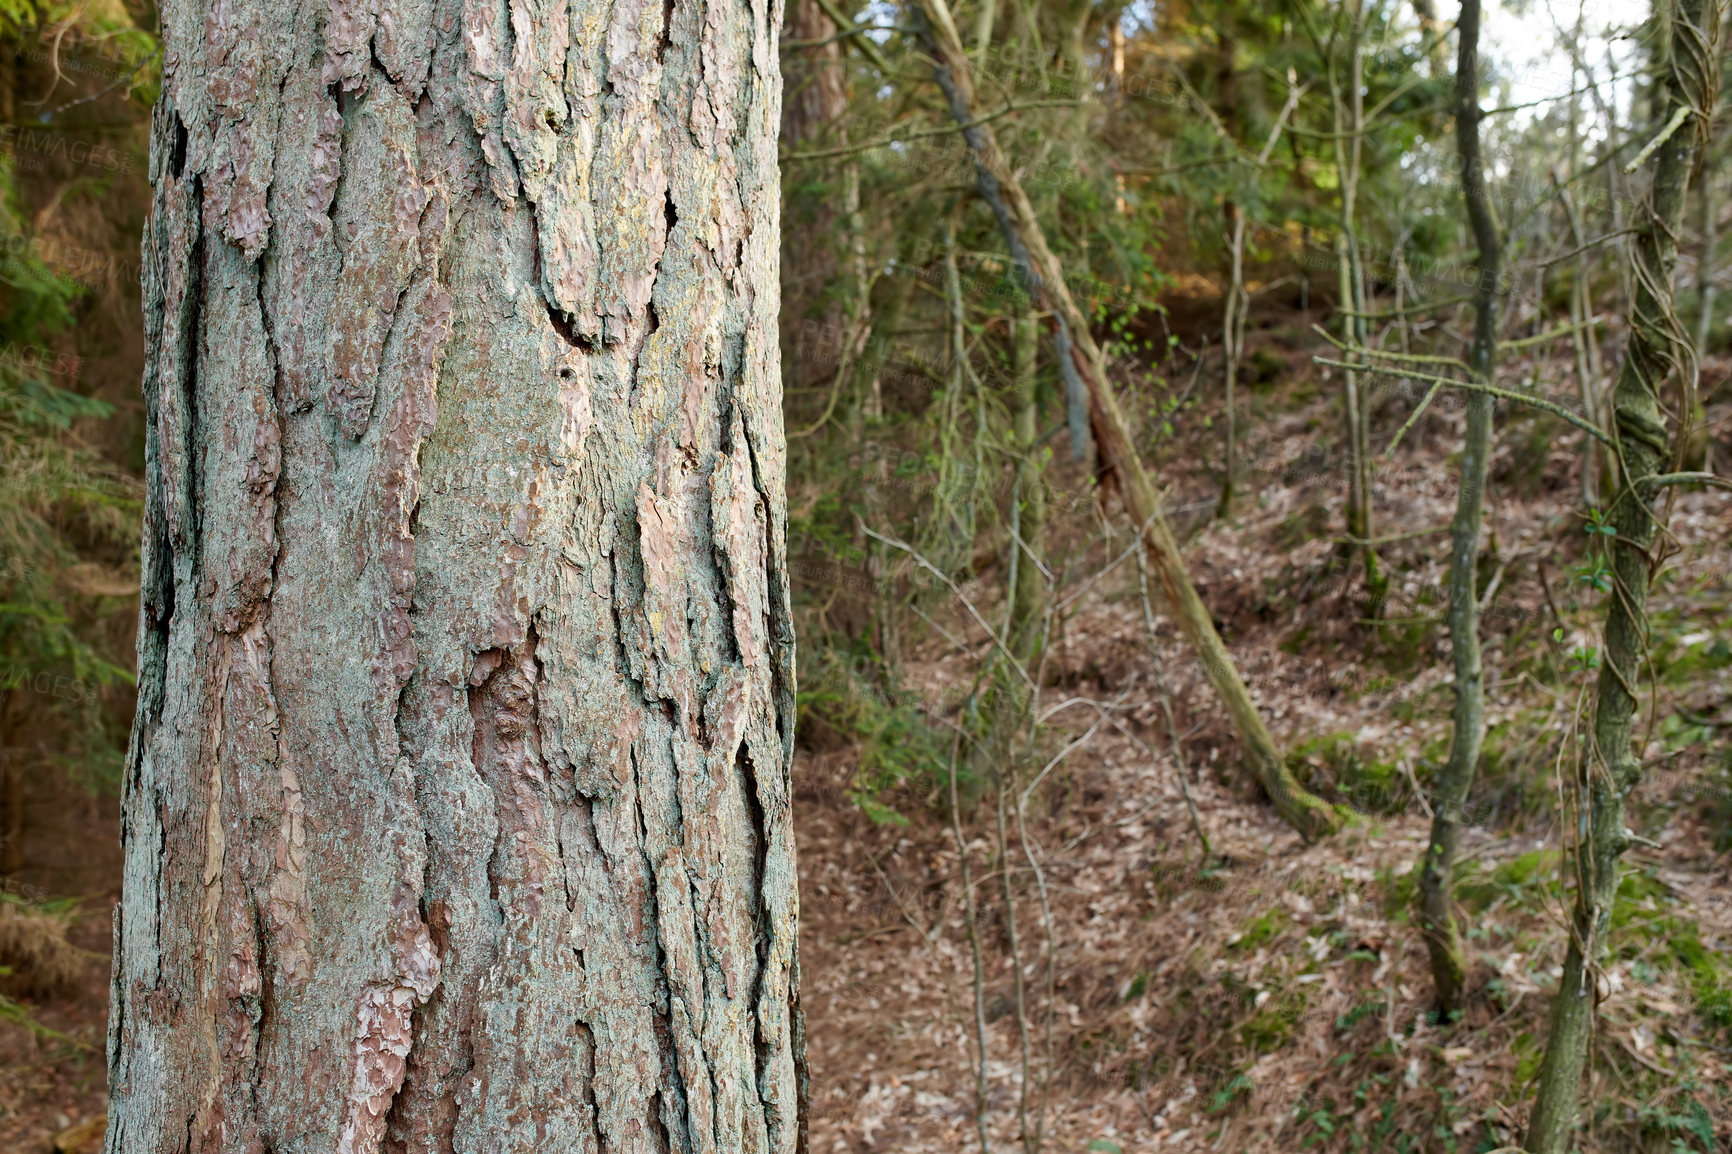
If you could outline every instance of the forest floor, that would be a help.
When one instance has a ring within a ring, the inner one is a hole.
[[[1182,735],[1190,792],[1217,859],[1205,862],[1191,823],[1158,701],[1134,565],[1123,562],[1070,604],[1054,641],[1041,708],[1065,705],[1035,767],[1070,744],[1028,813],[1037,877],[1011,823],[1002,855],[990,795],[980,797],[966,827],[981,944],[990,1148],[1012,1151],[1040,1125],[1045,1069],[1053,1070],[1044,1149],[1063,1152],[1349,1150],[1486,1151],[1520,1140],[1565,946],[1556,824],[1575,746],[1567,738],[1594,677],[1577,646],[1593,646],[1604,599],[1575,573],[1587,557],[1575,438],[1560,421],[1501,411],[1486,534],[1488,741],[1456,878],[1471,965],[1471,1002],[1457,1023],[1435,1021],[1426,952],[1407,915],[1430,821],[1416,789],[1447,752],[1452,696],[1443,608],[1448,536],[1411,540],[1382,551],[1393,584],[1382,627],[1366,624],[1360,573],[1331,564],[1343,497],[1335,451],[1338,389],[1302,360],[1304,324],[1264,335],[1264,348],[1288,355],[1280,388],[1252,391],[1253,428],[1235,521],[1204,521],[1185,546],[1192,573],[1260,704],[1303,779],[1362,814],[1341,836],[1307,847],[1235,771],[1232,733],[1174,626],[1158,617],[1156,652]],[[1653,844],[1630,852],[1601,1006],[1585,1150],[1732,1149],[1732,751],[1732,493],[1680,494],[1671,524],[1679,551],[1651,603],[1660,687],[1647,778],[1634,799],[1631,824]],[[875,821],[847,801],[857,751],[803,752],[798,761],[804,987],[813,1092],[813,1151],[959,1152],[979,1148],[974,974],[955,838],[938,803],[948,782],[913,780],[879,800],[907,822]],[[1463,415],[1447,404],[1425,418],[1374,482],[1380,535],[1449,525]],[[938,724],[956,716],[986,653],[985,633],[960,610],[937,618],[955,639],[927,644],[904,674],[911,707]],[[1162,471],[1175,508],[1210,506],[1220,480],[1195,464],[1206,408],[1183,421]],[[1100,518],[1054,531],[1077,574],[1098,574],[1130,544],[1126,532],[1102,539]],[[1001,869],[1009,860],[1031,1057],[1024,1064]],[[1412,407],[1392,389],[1377,406],[1373,444],[1384,446]],[[1703,374],[1722,444],[1732,408],[1724,363]],[[1566,396],[1565,366],[1527,362],[1506,368]],[[1057,956],[1051,1019],[1040,885],[1045,883]],[[989,619],[997,573],[963,589]]]
[[[1425,952],[1406,915],[1428,822],[1417,788],[1446,749],[1451,700],[1447,640],[1436,620],[1446,577],[1442,536],[1405,541],[1383,551],[1394,591],[1382,625],[1364,625],[1359,575],[1331,563],[1342,503],[1334,387],[1304,357],[1303,322],[1253,341],[1279,359],[1272,386],[1247,388],[1246,466],[1233,521],[1187,519],[1191,570],[1259,703],[1305,779],[1362,815],[1332,840],[1304,846],[1234,769],[1235,743],[1191,656],[1161,612],[1151,660],[1133,564],[1120,560],[1130,538],[1084,507],[1052,532],[1078,579],[1094,578],[1059,617],[1041,699],[1054,713],[1043,755],[1073,746],[1028,805],[1037,880],[1011,823],[1009,858],[1030,1035],[1029,1131],[1044,1116],[1044,1149],[1061,1152],[1346,1150],[1485,1151],[1519,1138],[1563,948],[1556,831],[1572,724],[1593,676],[1573,650],[1592,644],[1603,600],[1573,574],[1586,555],[1572,435],[1552,420],[1502,413],[1487,526],[1489,740],[1458,874],[1473,993],[1461,1022],[1432,1021]],[[1659,705],[1632,824],[1654,845],[1631,852],[1600,1014],[1588,1150],[1709,1150],[1732,1139],[1732,876],[1728,733],[1732,725],[1732,493],[1679,491],[1672,525],[1680,550],[1653,599]],[[845,744],[796,758],[802,909],[802,972],[812,1088],[812,1150],[958,1153],[977,1148],[975,996],[957,849],[931,773],[879,796],[902,820],[873,820],[851,799],[859,751]],[[77,987],[53,993],[8,989],[67,1042],[0,1025],[0,1151],[35,1151],[102,1111],[108,912],[119,891],[115,804],[43,794],[31,795],[32,864],[15,883],[80,900],[73,940],[91,954]],[[988,1132],[995,1151],[1021,1146],[1023,1061],[991,797],[974,784],[966,829],[982,949]],[[1378,532],[1397,533],[1449,523],[1461,412],[1441,404],[1376,473]],[[934,727],[954,714],[977,672],[982,635],[960,611],[940,620],[964,646],[924,642],[903,672],[910,708]],[[1217,484],[1194,447],[1211,443],[1206,406],[1181,415],[1160,470],[1176,508],[1207,507]],[[1727,441],[1729,364],[1704,373],[1710,419]],[[1153,680],[1158,667],[1171,694],[1187,769],[1175,766]],[[1378,446],[1404,421],[1411,404],[1389,389],[1375,410]],[[1048,892],[1055,957],[1050,1022],[1040,883]],[[1203,860],[1181,790],[1182,771],[1216,858]],[[1559,365],[1512,366],[1563,393]],[[990,604],[994,573],[964,591]]]

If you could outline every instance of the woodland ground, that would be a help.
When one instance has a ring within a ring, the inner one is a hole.
[[[1313,786],[1365,814],[1337,839],[1305,847],[1234,771],[1231,732],[1173,626],[1158,619],[1158,648],[1203,825],[1225,864],[1201,860],[1155,699],[1133,564],[1104,573],[1068,607],[1055,637],[1043,704],[1079,699],[1051,720],[1050,753],[1094,730],[1052,773],[1028,815],[1052,903],[1057,954],[1049,1151],[1489,1150],[1519,1135],[1564,945],[1555,854],[1561,736],[1591,675],[1570,652],[1592,642],[1602,604],[1571,572],[1585,555],[1572,437],[1559,422],[1501,411],[1487,526],[1490,607],[1486,619],[1490,735],[1459,879],[1474,993],[1463,1022],[1432,1023],[1424,950],[1405,913],[1428,822],[1414,787],[1442,757],[1450,719],[1447,642],[1436,620],[1446,573],[1441,535],[1388,546],[1395,598],[1381,626],[1363,625],[1358,576],[1330,564],[1340,520],[1337,385],[1308,362],[1307,316],[1290,312],[1254,335],[1242,499],[1230,524],[1185,513],[1191,571],[1265,713]],[[1591,1090],[1593,1150],[1711,1150],[1732,1140],[1732,977],[1727,728],[1732,719],[1732,493],[1679,493],[1673,529],[1681,549],[1653,602],[1660,689],[1637,830],[1654,844],[1630,853]],[[973,972],[961,909],[958,856],[930,774],[880,796],[906,823],[873,821],[848,797],[859,752],[832,732],[796,758],[804,974],[815,1152],[974,1150]],[[120,893],[115,803],[38,785],[30,798],[31,866],[16,882],[80,900],[74,939],[91,957],[73,990],[17,991],[64,1041],[0,1026],[0,1151],[47,1150],[53,1134],[102,1112],[109,909]],[[990,811],[977,800],[967,827],[982,916],[992,1148],[1017,1148],[1018,1039]],[[1425,420],[1377,477],[1378,532],[1393,533],[1448,524],[1462,415],[1446,405]],[[959,611],[940,620],[971,653],[933,639],[902,672],[912,712],[932,718],[954,709],[976,672],[981,635]],[[1184,413],[1158,467],[1175,507],[1208,506],[1218,483],[1194,447],[1212,444],[1206,403]],[[1021,950],[1035,1025],[1034,1070],[1043,1068],[1044,936],[1032,876],[1014,855]],[[1079,578],[1098,573],[1130,543],[1082,505],[1052,530]],[[1732,363],[1710,362],[1703,377],[1722,462],[1732,437]],[[1574,387],[1564,360],[1512,363],[1504,373],[1568,396]],[[1388,389],[1376,406],[1374,443],[1385,444],[1412,404]],[[967,590],[986,604],[1000,577],[989,571]]]

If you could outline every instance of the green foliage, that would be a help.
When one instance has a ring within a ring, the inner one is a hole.
[[[10,167],[0,167],[0,240],[10,254],[0,265],[0,361],[0,689],[31,693],[40,706],[31,711],[37,721],[58,717],[62,734],[55,763],[89,784],[118,781],[119,742],[102,707],[102,689],[131,681],[131,654],[108,624],[128,612],[137,590],[137,527],[140,508],[136,483],[91,446],[82,434],[112,416],[111,406],[68,387],[78,360],[65,351],[83,289],[47,266],[37,254],[29,221],[32,215]],[[11,51],[30,44],[35,27],[59,22],[61,49],[100,46],[112,59],[142,61],[155,51],[153,40],[137,30],[119,7],[12,3],[0,11],[0,45]],[[14,355],[19,347],[35,350],[30,358]],[[70,380],[51,381],[51,368]]]
[[[1306,788],[1344,804],[1357,813],[1382,815],[1402,812],[1412,800],[1412,787],[1398,762],[1382,761],[1366,756],[1356,738],[1350,734],[1337,733],[1320,735],[1298,742],[1288,753],[1289,766]]]
[[[907,786],[922,795],[947,784],[951,742],[917,709],[917,699],[888,681],[887,669],[877,661],[849,661],[833,650],[821,654],[812,673],[802,679],[798,695],[801,730],[814,723],[838,734],[857,748],[857,766],[847,790],[848,798],[878,824],[906,824],[906,817],[885,801],[886,796]],[[958,764],[958,778],[964,777],[965,759]]]
[[[1246,924],[1239,934],[1229,940],[1229,948],[1240,951],[1250,952],[1274,939],[1291,924],[1291,918],[1283,907],[1275,905]]]
[[[1275,991],[1254,1016],[1240,1027],[1240,1038],[1243,1044],[1258,1054],[1265,1054],[1275,1051],[1291,1041],[1308,1008],[1308,999],[1303,986]]]

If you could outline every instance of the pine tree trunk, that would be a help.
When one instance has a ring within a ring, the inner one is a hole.
[[[600,9],[545,3],[334,3],[317,17],[277,2],[198,7],[176,0],[163,7],[164,83],[152,137],[153,208],[145,239],[147,479],[138,705],[123,802],[124,894],[115,919],[108,1154],[293,1151],[794,1151],[805,1117],[789,777],[793,712],[778,341],[777,32],[768,7],[709,10],[657,0]]]
[[[1676,6],[1655,3],[1655,25],[1668,30],[1664,58],[1656,62],[1654,137],[1680,107],[1693,111],[1655,151],[1653,183],[1633,248],[1636,292],[1630,304],[1630,336],[1609,409],[1621,454],[1618,490],[1607,515],[1617,534],[1609,548],[1614,587],[1608,601],[1590,752],[1577,780],[1588,810],[1568,874],[1576,883],[1568,949],[1552,1010],[1548,1043],[1525,1145],[1530,1154],[1561,1154],[1571,1146],[1580,1080],[1587,1059],[1602,979],[1599,973],[1619,884],[1619,860],[1631,842],[1625,819],[1625,800],[1643,776],[1633,725],[1648,652],[1647,599],[1656,522],[1651,510],[1661,496],[1654,482],[1675,451],[1660,394],[1674,376],[1693,372],[1687,334],[1674,306],[1674,278],[1689,176],[1718,92],[1718,6],[1705,0],[1685,0]]]
[[[1454,669],[1454,711],[1450,754],[1436,781],[1431,837],[1420,871],[1419,925],[1428,946],[1439,1011],[1447,1016],[1460,1008],[1466,965],[1453,911],[1452,875],[1466,800],[1476,771],[1484,735],[1484,675],[1478,630],[1477,567],[1494,401],[1487,393],[1471,392],[1467,399],[1467,418],[1452,539],[1448,616]],[[1497,288],[1501,263],[1501,242],[1488,196],[1481,159],[1478,52],[1481,0],[1463,0],[1458,25],[1457,109],[1456,118],[1463,198],[1478,250],[1479,279],[1475,299],[1476,325],[1469,358],[1474,377],[1483,384],[1493,384],[1497,338]]]

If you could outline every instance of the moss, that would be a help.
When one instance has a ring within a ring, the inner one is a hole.
[[[1270,997],[1254,1016],[1240,1028],[1241,1043],[1261,1055],[1277,1050],[1291,1041],[1308,1008],[1308,999],[1303,986],[1272,993]]]
[[[1656,945],[1665,947],[1661,957],[1671,962],[1692,991],[1697,1011],[1708,1025],[1720,1030],[1732,1030],[1732,954],[1708,948],[1702,941],[1700,923],[1679,913],[1679,902],[1651,869],[1632,870],[1622,876],[1611,922],[1612,946],[1617,957],[1631,960],[1652,956]]]
[[[1344,815],[1387,814],[1402,812],[1412,799],[1412,788],[1398,762],[1366,759],[1356,738],[1347,732],[1321,735],[1296,744],[1288,753],[1287,762],[1296,779],[1309,790],[1340,801],[1336,809]]]
[[[1291,924],[1291,919],[1284,908],[1277,905],[1247,923],[1237,936],[1228,942],[1228,949],[1250,951],[1272,940]]]
[[[1522,1032],[1516,1036],[1509,1048],[1517,1060],[1513,1081],[1515,1086],[1525,1086],[1532,1082],[1543,1060],[1544,1051],[1532,1032]]]

